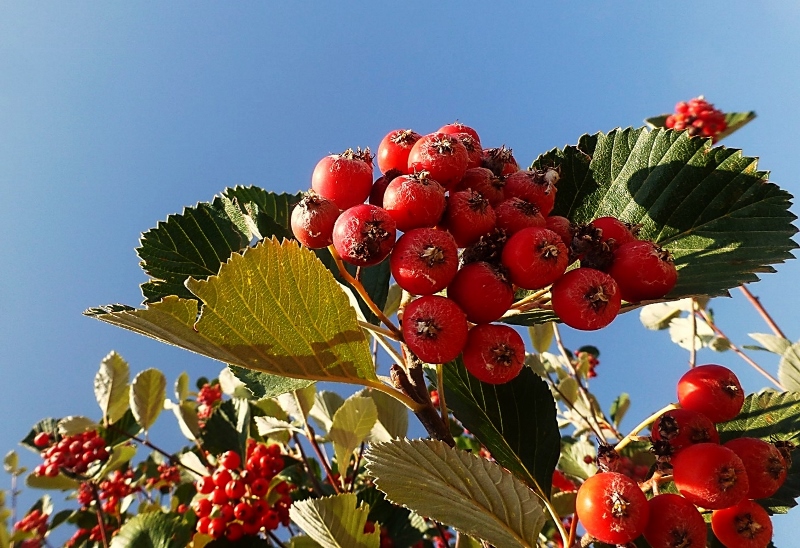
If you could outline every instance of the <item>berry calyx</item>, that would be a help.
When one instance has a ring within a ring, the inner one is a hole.
[[[479,193],[471,190],[451,192],[447,201],[447,205],[440,224],[451,233],[459,247],[467,247],[477,242],[481,236],[487,234],[495,228],[496,217],[493,209],[487,200]]]
[[[496,176],[490,169],[482,167],[475,167],[467,170],[461,180],[454,189],[458,191],[467,190],[472,190],[481,193],[489,202],[492,207],[498,206],[504,199],[504,194],[505,178]]]
[[[670,449],[669,455],[673,454],[687,446],[699,443],[719,443],[719,435],[713,422],[707,417],[701,413],[690,409],[681,408],[668,411],[659,416],[651,427],[651,437],[654,442],[662,441],[667,443]]]
[[[463,176],[467,169],[468,161],[468,154],[466,148],[456,136],[441,133],[433,133],[422,137],[416,142],[409,153],[408,164],[410,172],[429,171],[431,177],[447,189],[454,187]]]
[[[506,176],[519,171],[519,166],[513,155],[512,149],[506,148],[504,144],[502,147],[484,149],[483,156],[482,167],[489,169],[498,177]]]
[[[410,302],[404,309],[402,321],[402,329],[404,340],[410,350],[424,362],[436,364],[451,361],[459,355],[466,344],[468,327],[465,315],[454,301],[438,295],[427,295]]]
[[[557,171],[553,169],[545,170],[521,170],[507,176],[504,191],[506,200],[513,197],[522,199],[537,206],[544,217],[548,216],[553,209],[557,190],[556,183],[559,179]]]
[[[716,510],[712,513],[711,522],[712,531],[717,538],[724,546],[732,548],[765,548],[769,545],[772,538],[773,528],[770,516],[759,504],[751,500],[745,500],[736,505],[722,509]]]
[[[462,355],[463,362],[467,370],[480,381],[491,384],[502,384],[508,382],[519,375],[524,363],[525,351],[524,343],[520,335],[510,326],[494,324],[484,324],[473,327],[470,331]]]
[[[421,135],[414,131],[409,129],[398,129],[387,134],[382,140],[377,149],[376,159],[379,169],[383,174],[387,174],[391,171],[395,171],[399,174],[406,174],[410,172],[408,168],[408,156],[415,143],[421,138]]]
[[[621,306],[621,297],[616,282],[608,275],[598,270],[582,267],[568,272],[555,281],[551,290],[551,303],[554,311],[566,325],[577,329],[588,330],[597,330],[610,324],[618,314]]]
[[[546,227],[546,220],[537,206],[532,203],[515,197],[502,201],[495,209],[496,217],[496,226],[501,229],[505,230],[510,236],[525,228],[536,227]]]
[[[390,257],[390,269],[395,280],[401,288],[415,295],[429,295],[441,291],[453,280],[458,268],[458,250],[455,240],[448,232],[429,228],[417,228],[407,232],[400,237],[395,245]]]
[[[369,266],[379,263],[385,259],[391,251],[396,239],[396,223],[385,210],[370,204],[360,204],[341,213],[334,226],[333,235],[333,244],[336,250],[343,260],[357,266]]]

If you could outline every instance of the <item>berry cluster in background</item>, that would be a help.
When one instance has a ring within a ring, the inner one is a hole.
[[[409,296],[402,312],[402,337],[409,350],[426,363],[441,364],[461,356],[468,371],[484,382],[499,384],[513,379],[523,367],[524,343],[513,327],[493,323],[508,314],[539,308],[552,310],[567,326],[594,331],[610,324],[619,312],[622,301],[638,302],[661,298],[675,286],[678,274],[668,251],[649,241],[637,239],[637,227],[606,216],[583,225],[572,224],[568,218],[553,215],[560,175],[554,167],[521,169],[509,148],[483,148],[477,131],[456,121],[424,136],[410,129],[396,129],[382,138],[374,158],[368,148],[323,157],[314,169],[311,188],[292,212],[291,225],[295,237],[310,249],[329,247],[343,261],[362,268],[388,260],[394,280]],[[373,183],[373,159],[382,174]]]
[[[677,130],[686,130],[692,135],[707,137],[717,140],[720,133],[727,129],[726,115],[700,96],[687,102],[679,102],[675,108],[675,112],[667,117],[665,123],[666,127]]]

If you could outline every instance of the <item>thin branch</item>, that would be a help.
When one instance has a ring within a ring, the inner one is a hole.
[[[273,542],[275,542],[278,547],[283,548],[287,548],[287,547],[272,531],[268,531],[268,535]]]
[[[147,439],[143,439],[124,431],[113,425],[110,425],[109,428],[117,432],[131,440],[139,443],[145,446],[167,458],[169,462],[182,467],[192,473],[201,477],[208,475],[208,471],[201,472],[194,469],[180,461],[178,457],[165,451],[148,440]]]
[[[696,346],[697,332],[697,319],[695,313],[697,309],[697,301],[693,296],[690,301],[691,311],[690,317],[691,327],[691,343],[689,365],[690,369],[696,367],[696,358],[697,350]]]
[[[776,336],[786,339],[786,337],[782,331],[775,322],[760,302],[759,298],[754,296],[744,285],[738,287],[755,308]]]
[[[307,471],[317,495],[321,497],[324,496],[324,491],[317,477],[313,472],[311,468],[307,457],[296,432],[291,433],[301,456],[301,459]]]
[[[439,400],[440,413],[443,421],[446,425],[449,424],[449,415],[444,393],[443,364],[437,364],[437,393]]]
[[[332,470],[326,456],[317,442],[314,430],[308,422],[309,421],[304,421],[306,435],[322,466],[326,473],[328,483],[331,484],[336,494],[341,494],[341,491],[337,481],[334,479]]]
[[[637,440],[637,434],[652,423],[665,412],[678,408],[677,404],[669,404],[649,416],[639,424],[614,447],[614,450],[618,452],[631,442]]]

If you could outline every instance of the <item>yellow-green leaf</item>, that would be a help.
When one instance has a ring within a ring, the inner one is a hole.
[[[94,379],[94,392],[98,403],[105,418],[111,423],[115,422],[121,418],[127,410],[129,405],[128,395],[129,369],[128,363],[118,354],[112,350],[101,362],[100,367]]]
[[[344,478],[353,452],[366,438],[370,433],[378,418],[378,412],[374,401],[370,397],[350,396],[336,412],[329,432],[329,436],[333,443],[340,474]]]
[[[137,423],[146,431],[152,426],[163,408],[166,395],[166,378],[162,372],[154,368],[143,371],[136,375],[130,387],[130,406]]]
[[[380,534],[378,530],[368,534],[364,534],[364,528],[369,512],[369,506],[365,504],[357,506],[357,496],[351,493],[341,495],[295,502],[290,509],[290,516],[293,521],[302,528],[305,533],[324,548],[378,548],[380,543]]]

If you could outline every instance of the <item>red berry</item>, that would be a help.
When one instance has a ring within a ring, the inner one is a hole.
[[[551,215],[551,216],[546,217],[546,227],[559,235],[564,243],[568,250],[571,248],[573,237],[573,229],[571,221],[565,217],[561,216],[555,216]]]
[[[745,500],[737,505],[713,511],[711,519],[711,526],[714,534],[725,547],[732,548],[765,548],[769,545],[772,538],[773,528],[770,516],[758,503],[750,500]]]
[[[546,221],[537,206],[519,198],[509,198],[495,208],[497,228],[505,230],[509,236],[514,234],[525,228],[536,227],[546,227]]]
[[[268,493],[269,489],[269,483],[266,479],[262,478],[256,478],[250,485],[250,491],[253,496],[258,497],[262,497]]]
[[[457,184],[466,172],[468,161],[468,154],[466,149],[459,139],[454,136],[441,133],[434,133],[422,137],[415,143],[409,154],[408,163],[410,170],[417,172],[424,170],[430,172],[430,176],[447,189],[451,188]]]
[[[452,300],[436,295],[427,295],[410,302],[404,309],[402,323],[402,329],[405,342],[411,351],[424,362],[437,364],[448,362],[456,358],[461,352],[466,343],[468,327],[465,314]]]
[[[622,474],[614,472],[603,472],[589,478],[579,488],[576,500],[576,514],[588,533],[602,542],[613,544],[626,544],[640,535],[647,525],[649,514],[647,499],[635,481]]]
[[[375,180],[372,187],[369,197],[369,203],[379,207],[383,207],[383,199],[386,189],[391,181],[400,175],[400,172],[393,170]]]
[[[489,169],[497,176],[505,176],[519,171],[519,166],[513,155],[512,150],[502,146],[501,147],[484,149],[483,156],[482,167]]]
[[[209,496],[209,500],[213,503],[217,505],[221,505],[226,504],[229,500],[229,498],[225,491],[225,487],[223,486],[221,487],[217,487],[213,490]]]
[[[616,282],[608,275],[595,269],[579,268],[566,273],[553,284],[551,291],[551,303],[554,311],[566,325],[577,329],[588,330],[595,330],[606,326],[612,322],[620,310],[621,298]]]
[[[210,519],[208,527],[208,534],[216,539],[221,538],[225,533],[227,526],[227,522],[220,517]]]
[[[681,102],[676,105],[675,114],[668,116],[665,122],[666,127],[677,130],[688,130],[689,135],[696,136],[711,137],[715,141],[718,135],[727,128],[727,122],[724,113],[714,107],[714,105],[709,103],[701,96],[693,99],[688,102]]]
[[[396,238],[396,227],[395,222],[384,209],[368,204],[360,204],[345,211],[340,215],[334,226],[333,237],[333,245],[343,260],[357,266],[368,266],[380,263],[390,253]]]
[[[475,139],[473,136],[467,133],[457,133],[452,135],[459,140],[464,146],[467,152],[467,170],[481,167],[483,158],[483,151],[480,144],[480,141]]]
[[[622,298],[629,302],[636,302],[664,297],[675,286],[677,279],[677,271],[669,252],[650,241],[634,240],[619,246],[613,253],[613,261],[608,272],[618,283]]]
[[[476,130],[457,121],[443,126],[437,130],[437,133],[451,134],[456,134],[465,133],[471,136],[477,143],[480,147],[480,137]]]
[[[37,434],[34,438],[33,442],[36,447],[42,448],[47,446],[50,444],[51,438],[50,433],[42,431]]]
[[[220,455],[218,460],[218,464],[229,470],[235,470],[240,468],[241,464],[241,458],[237,452],[233,451],[227,451]]]
[[[384,137],[379,145],[376,157],[377,163],[381,173],[386,174],[393,170],[397,171],[399,175],[410,173],[408,166],[408,157],[411,150],[414,145],[422,136],[410,129],[399,129],[391,132]]]
[[[339,215],[339,209],[334,202],[309,191],[293,209],[291,217],[291,226],[294,236],[305,246],[313,249],[324,248],[332,243],[332,234],[334,225]]]
[[[709,364],[695,367],[691,369],[682,376],[677,385],[678,399],[682,407],[700,412],[716,423],[722,422],[732,419],[738,415],[744,402],[744,392],[738,379],[732,371],[721,365]]]
[[[430,178],[428,172],[423,172],[411,175],[402,175],[392,180],[387,187],[383,197],[383,207],[395,221],[397,230],[405,232],[414,228],[433,227],[439,222],[445,209],[446,203],[444,188],[437,182]]]
[[[250,519],[254,516],[254,511],[252,507],[246,502],[239,502],[234,508],[234,517],[241,521],[246,521]]]
[[[505,274],[498,267],[486,262],[479,261],[465,265],[457,272],[447,289],[447,296],[458,304],[470,322],[478,324],[488,323],[500,319],[513,303],[514,295],[512,287]]]
[[[467,170],[463,177],[453,190],[459,191],[468,190],[473,190],[480,193],[487,199],[493,208],[499,205],[504,199],[504,193],[505,179],[497,176],[489,169],[482,167],[475,167]]]
[[[537,206],[544,217],[548,216],[554,207],[558,177],[557,172],[552,170],[544,170],[518,171],[507,176],[504,191],[506,200],[513,197],[520,198]]]
[[[318,162],[312,175],[312,189],[320,195],[333,201],[339,209],[343,210],[364,202],[371,192],[373,179],[372,174],[373,170],[371,157],[368,149],[364,151],[349,149],[341,154],[327,156]]]
[[[212,475],[213,482],[216,487],[224,488],[227,484],[232,479],[232,475],[230,471],[224,468],[217,468]]]
[[[742,437],[727,441],[723,446],[732,450],[742,461],[747,472],[750,487],[746,497],[750,499],[758,499],[767,498],[775,494],[784,482],[787,476],[788,470],[787,464],[780,452],[774,445],[758,438]]]
[[[543,288],[553,283],[563,275],[568,265],[569,257],[568,251],[561,239],[557,234],[545,228],[539,227],[530,227],[521,230],[509,238],[502,252],[502,263],[508,269],[510,280],[517,286],[531,290]]]
[[[213,506],[212,502],[207,498],[200,498],[192,503],[192,507],[196,515],[200,518],[207,516],[209,516],[212,510]]]
[[[227,483],[225,487],[225,492],[228,497],[235,500],[241,498],[245,493],[246,488],[244,482],[237,479],[233,479]]]
[[[701,548],[706,546],[707,527],[704,518],[693,504],[681,496],[670,493],[665,493],[656,496],[648,501],[649,511],[649,520],[643,534],[651,548]]]
[[[241,539],[244,535],[244,529],[243,525],[237,522],[233,522],[228,524],[225,534],[226,539],[231,542],[235,542]]]
[[[613,249],[632,241],[636,240],[633,225],[628,224],[621,221],[615,217],[605,216],[593,220],[590,225],[600,230],[600,237],[601,241],[606,242],[610,240],[614,240]]]
[[[481,236],[485,235],[494,229],[496,217],[494,212],[488,201],[479,193],[471,190],[451,192],[447,201],[447,206],[441,222],[442,226],[448,230],[454,237],[459,247],[467,247],[477,242]]]
[[[710,443],[701,443],[686,447],[672,458],[673,472],[673,481],[682,495],[695,505],[710,509],[719,509],[737,504],[746,497],[749,488],[748,477],[741,459],[731,450],[721,445]]]
[[[679,408],[665,412],[651,425],[651,436],[653,441],[667,441],[673,453],[687,446],[699,443],[719,443],[719,435],[713,422],[707,417],[701,413],[688,409]]]
[[[399,286],[410,293],[417,295],[427,295],[439,292],[447,286],[456,274],[458,267],[458,250],[455,240],[448,232],[429,228],[418,228],[409,231],[399,238],[390,257],[390,266],[393,277]]]
[[[519,334],[510,326],[494,324],[481,324],[470,329],[467,340],[462,356],[465,367],[471,374],[483,382],[491,384],[502,384],[510,381],[519,374],[524,364],[525,352],[524,342]]]

